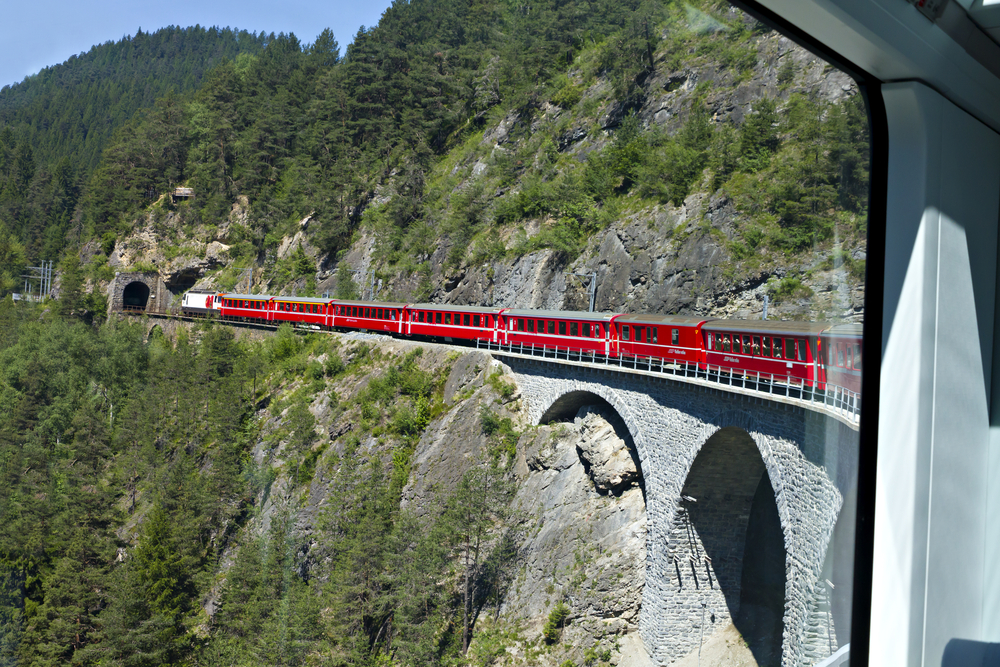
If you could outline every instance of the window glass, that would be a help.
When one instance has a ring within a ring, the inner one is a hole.
[[[623,325],[621,331],[621,339],[626,341],[630,340],[630,329],[629,325]]]
[[[753,340],[753,345],[752,352],[754,356],[760,355],[761,347],[761,340],[759,336],[754,336],[752,340]]]
[[[530,319],[528,320],[527,321],[527,331],[533,333],[534,329],[535,321]]]
[[[573,336],[578,336],[578,323],[576,322],[571,322],[570,325],[570,335]]]
[[[806,361],[806,341],[803,339],[799,339],[797,347],[798,360],[802,361]]]
[[[854,347],[854,368],[857,370],[862,370],[861,345],[857,343]]]
[[[521,331],[525,331],[525,322],[523,318],[519,318],[517,321],[516,330]]]
[[[452,323],[452,314],[450,313],[445,313],[444,316],[444,324],[449,325]]]
[[[769,357],[771,356],[771,338],[765,335],[762,339],[762,356]]]
[[[555,334],[555,322],[551,320],[547,322],[547,333],[550,334]]]
[[[559,322],[558,323],[558,329],[559,335],[566,335],[566,323],[565,321],[561,321]]]
[[[470,315],[468,314],[464,314],[463,317],[463,326],[469,326],[470,324]]]
[[[441,312],[437,312],[434,317],[435,319],[435,323],[437,324],[441,324],[442,322],[442,314]]]
[[[472,316],[473,326],[475,327],[479,327],[480,325],[480,315],[476,314]]]
[[[731,352],[731,346],[730,335],[727,334],[723,336],[723,352]]]

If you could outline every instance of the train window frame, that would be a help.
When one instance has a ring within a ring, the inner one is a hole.
[[[566,322],[564,321],[559,321],[558,324],[558,335],[563,336],[567,335],[566,334]]]
[[[631,334],[629,325],[622,325],[621,330],[621,340],[626,341],[630,341]]]
[[[579,324],[576,322],[570,322],[569,331],[570,329],[570,336],[579,336]]]
[[[797,341],[797,361],[804,362],[808,360],[807,350],[808,348],[808,342],[802,338]]]

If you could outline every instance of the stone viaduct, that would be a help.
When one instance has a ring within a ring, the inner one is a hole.
[[[858,430],[849,421],[789,403],[690,383],[677,379],[585,365],[556,363],[500,353],[521,389],[530,419],[536,424],[573,417],[579,407],[596,403],[609,405],[625,421],[642,464],[648,521],[646,577],[638,630],[653,661],[664,665],[699,648],[701,642],[731,622],[740,631],[760,664],[815,665],[849,640],[854,487],[857,472]]]

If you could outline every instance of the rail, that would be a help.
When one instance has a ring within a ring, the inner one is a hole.
[[[828,383],[821,387],[807,383],[804,379],[786,375],[764,373],[714,365],[703,365],[696,362],[678,362],[650,356],[613,356],[567,348],[476,340],[476,348],[508,355],[557,360],[580,364],[592,364],[599,367],[620,368],[648,375],[667,376],[705,383],[711,386],[726,386],[746,393],[784,399],[784,401],[806,404],[813,408],[819,407],[855,425],[859,423],[861,402],[859,393]]]

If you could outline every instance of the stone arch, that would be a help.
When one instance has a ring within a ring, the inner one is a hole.
[[[685,476],[667,536],[671,580],[666,590],[672,635],[686,638],[670,648],[671,657],[678,658],[698,648],[701,642],[732,624],[741,633],[759,664],[776,664],[781,660],[786,596],[786,563],[789,550],[775,492],[771,480],[775,477],[768,469],[764,453],[752,435],[753,417],[746,412],[731,412],[705,429],[711,433],[699,444]]]
[[[533,421],[537,424],[544,424],[550,421],[571,418],[580,408],[597,402],[610,408],[620,419],[628,438],[623,438],[633,447],[639,458],[638,462],[643,480],[647,479],[648,449],[637,419],[631,408],[616,391],[598,385],[592,384],[584,388],[574,388],[559,394],[542,409],[542,406],[535,406]],[[645,497],[645,485],[642,491]]]
[[[538,424],[547,424],[554,421],[571,421],[578,416],[581,408],[593,407],[612,427],[617,435],[624,443],[638,473],[638,485],[641,489],[644,502],[646,497],[645,478],[641,459],[629,424],[618,408],[605,398],[592,391],[586,390],[572,390],[557,399],[548,407],[538,420]],[[590,463],[581,456],[585,467],[590,475]],[[617,496],[624,490],[612,488],[610,492]]]
[[[677,568],[671,555],[681,517],[683,488],[699,455],[715,434],[739,432],[752,443],[771,489],[759,490],[773,498],[772,519],[776,513],[784,543],[784,582],[785,594],[781,665],[812,665],[830,655],[826,629],[829,617],[822,566],[838,515],[856,471],[856,431],[833,418],[775,402],[669,380],[656,380],[614,372],[511,359],[510,365],[525,399],[528,417],[537,424],[545,416],[570,410],[582,391],[600,397],[613,407],[627,424],[641,461],[647,500],[646,573],[638,626],[644,646],[655,664],[667,664],[698,648],[702,628],[713,624],[706,605],[704,624],[700,602],[693,608],[677,603]],[[765,475],[761,472],[752,488],[748,481],[744,495],[756,496]],[[729,614],[724,595],[720,592],[712,611]]]

